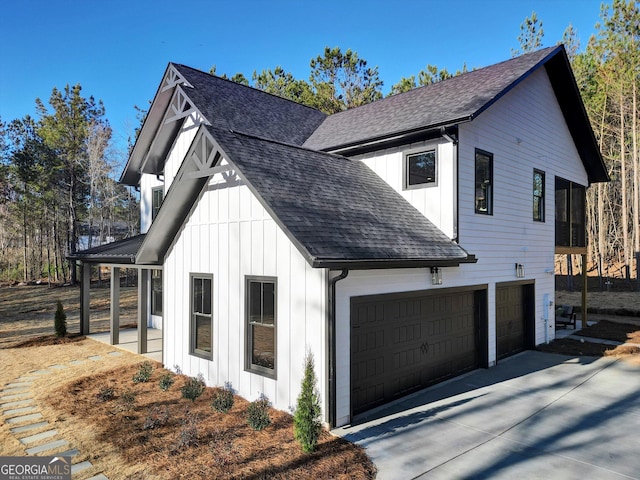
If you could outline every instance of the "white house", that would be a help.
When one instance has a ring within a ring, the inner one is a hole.
[[[495,365],[501,359],[554,338],[554,253],[585,253],[585,188],[608,179],[563,46],[542,50],[330,116],[305,106],[177,64],[169,64],[120,181],[140,187],[142,235],[75,255],[79,263],[135,267],[141,271],[139,334],[143,340],[147,324],[163,328],[163,362],[193,376],[201,372],[209,385],[230,384],[249,400],[264,393],[281,410],[294,405],[301,385],[305,350],[314,354],[325,421],[332,427],[347,424],[376,406],[469,370]],[[84,273],[83,325],[88,325],[88,274]]]

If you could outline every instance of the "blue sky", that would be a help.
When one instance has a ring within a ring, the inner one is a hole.
[[[281,66],[298,78],[308,78],[310,59],[322,53],[325,46],[354,50],[372,66],[378,65],[384,93],[403,76],[415,74],[429,63],[454,71],[466,63],[469,68],[485,66],[511,57],[511,48],[518,48],[519,25],[534,9],[543,23],[545,47],[557,43],[568,24],[574,24],[584,47],[599,18],[601,0],[385,0],[210,0],[173,1],[156,0],[6,0],[0,10],[0,115],[3,121],[35,114],[35,97],[48,101],[52,88],[81,83],[84,95],[104,100],[107,116],[114,130],[114,143],[124,151],[127,137],[137,125],[135,105],[146,107],[154,95],[168,62],[182,63],[206,71],[216,64],[218,73],[243,72],[249,79],[253,71]]]

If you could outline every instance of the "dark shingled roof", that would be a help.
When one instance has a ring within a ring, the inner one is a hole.
[[[145,238],[145,233],[132,237],[77,252],[69,257],[71,259],[77,259],[87,263],[112,263],[134,264],[137,253]]]
[[[368,167],[362,163],[342,157],[275,142],[236,132],[226,132],[210,128],[226,158],[237,167],[253,191],[314,267],[365,266],[373,268],[391,263],[406,262],[414,266],[447,264],[452,265],[474,260]]]
[[[262,91],[202,72],[183,65],[173,64],[176,68],[194,88],[185,88],[185,92],[212,125],[219,128],[249,132],[256,135],[282,142],[301,145],[321,123],[326,118],[326,114],[311,108]]]
[[[379,100],[366,105],[329,116],[305,142],[303,146],[318,150],[329,150],[358,143],[414,130],[453,124],[472,119],[510,89],[523,77],[561,47],[550,47],[487,67],[463,74],[443,81]]]

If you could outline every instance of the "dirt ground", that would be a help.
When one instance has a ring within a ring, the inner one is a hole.
[[[80,329],[79,316],[79,305],[80,291],[79,287],[18,286],[14,287],[0,287],[0,348],[5,348],[26,340],[54,333],[54,315],[57,301],[61,300],[67,316],[67,329],[70,334],[79,333]],[[91,287],[90,292],[90,329],[92,333],[109,331],[109,317],[110,288]],[[122,327],[136,323],[137,313],[137,287],[121,287],[120,296],[120,323]]]

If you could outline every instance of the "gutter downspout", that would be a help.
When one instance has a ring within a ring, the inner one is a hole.
[[[344,267],[338,276],[329,279],[328,305],[329,317],[327,333],[328,363],[328,379],[329,415],[329,429],[334,428],[336,424],[337,409],[336,408],[337,395],[336,388],[336,301],[336,283],[344,279],[348,276],[349,270]]]

